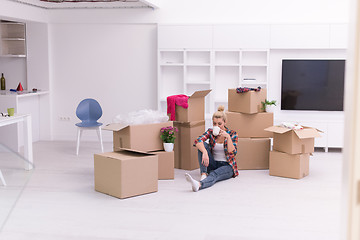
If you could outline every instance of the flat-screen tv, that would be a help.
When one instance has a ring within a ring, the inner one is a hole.
[[[326,111],[343,111],[344,86],[345,60],[295,60],[282,60],[282,78],[281,101],[281,110],[303,110]]]

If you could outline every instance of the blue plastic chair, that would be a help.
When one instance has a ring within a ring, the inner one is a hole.
[[[97,121],[102,115],[102,109],[100,105],[95,99],[88,98],[83,100],[82,100],[77,107],[76,112],[77,117],[81,120],[81,121],[82,122],[74,124],[78,127],[77,138],[77,145],[76,154],[77,156],[79,152],[80,140],[82,133],[83,130],[96,130],[101,146],[101,150],[103,153],[103,146],[101,130],[102,123],[97,122]]]

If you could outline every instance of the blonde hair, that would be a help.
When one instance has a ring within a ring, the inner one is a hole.
[[[224,113],[225,107],[222,105],[220,105],[215,113],[213,114],[212,119],[217,118],[222,118],[222,119],[225,123],[227,119],[225,112]]]

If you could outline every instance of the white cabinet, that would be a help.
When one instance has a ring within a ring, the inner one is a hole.
[[[32,122],[32,137],[34,142],[39,141],[42,135],[44,135],[43,130],[41,124],[48,124],[41,121],[44,117],[44,113],[42,107],[42,98],[46,98],[48,101],[48,91],[44,92],[32,93],[27,93],[19,94],[8,92],[1,92],[0,97],[0,112],[7,112],[7,108],[12,107],[15,109],[15,113],[27,114],[31,114]],[[23,138],[22,123],[17,123],[19,124],[14,124],[0,128],[0,143],[6,146],[16,152],[20,152],[20,148],[23,144]]]
[[[347,44],[348,37],[347,39],[348,33],[348,29],[347,24],[331,24],[330,27],[330,48],[338,48],[343,49],[347,48],[348,42]]]
[[[24,23],[5,21],[2,20],[0,23],[1,47],[1,52],[0,56],[19,57],[25,57],[26,55],[26,43],[25,38],[26,40],[25,31],[25,25]]]
[[[268,71],[269,50],[265,49],[202,49],[159,49],[158,84],[158,108],[162,111],[166,111],[166,97],[171,95],[182,94],[191,95],[194,91],[211,89],[213,90],[206,98],[206,113],[210,114],[220,105],[226,105],[228,98],[228,89],[241,86],[254,87],[260,87],[267,88]]]
[[[214,25],[213,41],[213,47],[216,48],[269,48],[270,44],[269,38],[270,32],[270,25],[256,25],[250,24],[248,25]]]
[[[340,148],[344,147],[344,123],[342,122],[329,122],[327,132],[328,130],[328,147]]]
[[[280,24],[278,25],[271,25],[270,44],[270,48],[273,49],[320,49],[329,48],[329,44],[330,28],[329,24],[301,24],[297,25],[293,24],[285,25]]]
[[[212,25],[162,25],[158,27],[158,48],[164,49],[165,48],[212,48]]]
[[[212,89],[211,93],[206,97],[206,112],[208,116],[220,105],[224,105],[227,109],[228,93],[228,88],[245,87],[257,87],[268,88],[270,56],[272,50],[312,49],[317,50],[346,49],[346,41],[347,24],[251,24],[247,25],[243,24],[220,24],[218,25],[159,25],[158,30],[158,109],[166,112],[166,96],[178,94],[185,94],[189,95],[198,90]],[[336,147],[341,145],[341,138],[337,138],[337,142],[327,139],[335,139],[336,134],[332,129],[328,131],[328,124],[320,117],[319,128],[324,131],[323,137],[315,140],[316,147]]]

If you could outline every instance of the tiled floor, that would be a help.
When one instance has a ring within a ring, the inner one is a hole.
[[[310,161],[310,175],[304,179],[298,180],[269,176],[267,170],[241,171],[239,177],[218,183],[210,188],[194,193],[184,177],[185,170],[175,170],[175,180],[159,181],[159,192],[122,200],[94,191],[93,164],[93,154],[99,151],[98,143],[82,143],[79,156],[75,155],[75,142],[39,142],[34,144],[34,163],[36,167],[29,176],[29,180],[17,202],[12,201],[11,192],[17,184],[14,176],[9,176],[10,170],[3,171],[9,187],[0,187],[0,197],[9,204],[2,204],[1,209],[12,210],[8,218],[4,217],[7,211],[0,211],[5,222],[0,235],[1,240],[17,240],[21,239],[32,240],[60,240],[139,239],[182,239],[211,240],[226,239],[263,240],[267,239],[276,240],[304,239],[309,240],[340,240],[341,178],[342,154],[338,152],[327,153],[315,152]],[[112,147],[110,143],[105,143],[105,151],[111,151]],[[198,170],[190,172],[194,177],[199,178]]]

